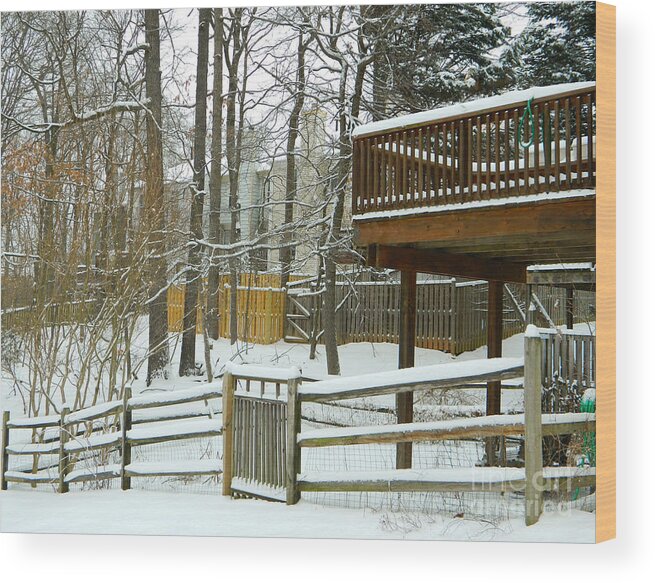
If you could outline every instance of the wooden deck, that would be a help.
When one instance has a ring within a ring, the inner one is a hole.
[[[461,105],[462,114],[453,106],[414,116],[363,126],[354,135],[353,184],[353,218],[357,244],[369,249],[369,262],[372,266],[502,281],[526,282],[526,266],[537,263],[595,261],[595,194],[596,172],[595,141],[596,84],[588,83],[536,89],[518,92]],[[527,115],[523,126],[520,122],[530,99],[533,123]]]

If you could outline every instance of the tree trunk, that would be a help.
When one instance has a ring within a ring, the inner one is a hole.
[[[165,255],[165,244],[163,233],[165,226],[163,176],[163,161],[161,128],[162,118],[161,111],[162,99],[161,88],[159,10],[144,10],[145,34],[148,47],[145,53],[145,76],[149,113],[146,118],[147,148],[147,167],[144,200],[144,214],[145,232],[148,238],[149,262],[149,290],[149,347],[147,385],[159,378],[168,378],[169,348],[168,343],[167,300],[167,269]]]
[[[336,174],[336,198],[331,228],[327,238],[328,248],[325,258],[325,289],[323,309],[324,340],[326,349],[327,369],[328,374],[339,375],[340,369],[336,331],[336,289],[337,267],[334,255],[340,242],[349,172],[351,163],[352,145],[348,130],[346,107],[346,94],[347,78],[344,71],[340,84],[340,102],[341,112],[339,118],[339,158]],[[351,98],[350,119],[356,119],[359,114],[364,77],[368,61],[361,61],[357,69],[353,91]]]
[[[190,223],[190,243],[186,276],[183,333],[179,369],[179,376],[187,376],[195,374],[195,354],[199,283],[201,276],[200,264],[201,252],[199,242],[203,237],[202,226],[205,189],[205,158],[207,123],[207,86],[209,39],[209,29],[211,17],[211,9],[199,9],[198,49],[196,83],[195,121],[193,162],[194,168],[194,180],[190,188],[192,197]]]
[[[236,106],[239,86],[239,65],[243,51],[241,19],[243,9],[237,8],[233,10],[230,34],[232,41],[231,59],[227,59],[227,49],[225,51],[228,73],[227,115],[226,122],[226,155],[228,167],[229,180],[230,236],[230,242],[233,246],[240,238],[238,225],[239,221],[238,189],[239,183],[240,155],[239,149],[241,126],[237,132]],[[238,258],[232,254],[229,259],[230,283],[230,344],[234,344],[238,341],[237,314]],[[247,82],[244,78],[243,83]]]
[[[291,245],[292,241],[291,225],[293,221],[294,203],[297,187],[296,160],[296,144],[299,132],[299,125],[300,117],[304,103],[305,91],[305,83],[304,60],[306,46],[303,42],[303,36],[300,32],[298,41],[297,64],[298,68],[295,91],[294,104],[290,117],[286,156],[287,160],[286,175],[285,209],[283,239],[283,245],[280,251],[281,273],[281,287],[286,289],[291,271],[292,253]]]
[[[222,88],[223,68],[223,8],[215,8],[214,13],[214,68],[213,91],[212,134],[210,176],[209,243],[215,245],[219,243],[220,227],[221,189],[222,185],[221,174],[222,142],[222,111],[223,103]],[[210,256],[205,327],[209,338],[219,339],[219,319],[218,307],[220,270],[216,251],[212,250]]]

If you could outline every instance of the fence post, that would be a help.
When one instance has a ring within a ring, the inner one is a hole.
[[[297,434],[300,432],[301,416],[301,402],[298,394],[299,382],[299,378],[288,379],[287,416],[286,468],[286,504],[291,505],[296,504],[300,498],[300,494],[297,487],[297,476],[301,469],[301,453],[298,444]]]
[[[128,432],[131,428],[132,422],[132,413],[129,407],[129,400],[131,397],[131,386],[127,385],[124,390],[123,401],[123,407],[121,429],[121,469],[120,474],[122,490],[129,490],[131,486],[131,479],[126,473],[126,468],[131,462],[131,448],[128,436]]]
[[[8,457],[7,448],[9,444],[9,429],[10,411],[3,411],[2,425],[0,457],[1,466],[0,469],[0,491],[4,491],[7,490],[7,481],[4,474],[8,471]]]
[[[525,478],[526,482],[525,501],[525,522],[528,527],[537,522],[543,509],[543,492],[544,488],[543,477],[542,426],[541,411],[541,404],[542,374],[541,367],[542,347],[541,338],[535,325],[529,325],[526,329],[524,343],[524,397],[525,419]]]
[[[58,493],[67,493],[69,490],[69,486],[65,479],[68,472],[68,456],[66,452],[65,446],[68,440],[69,435],[66,426],[66,418],[70,412],[70,407],[64,406],[61,412],[59,436],[60,443],[59,446],[58,482]]]
[[[223,421],[223,488],[222,492],[224,496],[230,496],[232,492],[231,487],[233,472],[233,461],[234,457],[233,442],[234,435],[233,418],[234,395],[235,387],[235,379],[229,371],[225,371],[223,378],[223,385],[222,389],[223,395],[222,415]]]

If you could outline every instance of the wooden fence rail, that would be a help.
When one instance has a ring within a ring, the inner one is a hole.
[[[543,491],[567,491],[595,484],[595,469],[571,467],[543,468],[542,437],[546,436],[595,431],[595,415],[588,413],[541,414],[542,379],[545,375],[542,351],[556,331],[539,331],[534,325],[526,329],[524,359],[505,358],[460,362],[302,384],[299,372],[279,371],[275,377],[271,371],[254,367],[232,367],[224,378],[223,409],[227,413],[224,459],[229,470],[224,476],[224,494],[231,495],[240,490],[233,483],[237,476],[250,495],[266,497],[261,487],[273,483],[265,468],[275,468],[274,488],[286,487],[286,504],[295,504],[303,491],[370,492],[462,491],[483,492],[525,491],[525,519],[528,526],[538,520],[543,508]],[[525,414],[489,416],[441,421],[362,427],[351,427],[301,431],[301,409],[303,403],[335,402],[340,400],[439,388],[454,388],[476,382],[523,376],[525,380]],[[489,467],[451,468],[428,470],[406,470],[322,472],[302,472],[302,448],[498,437],[509,435],[525,435],[525,468]],[[273,399],[265,399],[265,383],[275,383],[276,393]],[[275,418],[264,406],[267,402],[283,413]],[[241,397],[236,396],[239,379],[247,381]],[[256,395],[248,394],[252,381],[262,388]],[[279,390],[281,381],[287,384],[286,400]],[[283,482],[280,473],[280,462],[286,468]],[[277,441],[270,441],[271,434],[277,435]],[[275,427],[258,428],[272,423]],[[270,437],[260,442],[262,434]]]
[[[132,397],[129,385],[125,390],[123,399],[108,402],[71,412],[65,406],[60,414],[12,420],[8,412],[3,413],[1,449],[0,489],[6,490],[8,482],[56,484],[59,493],[67,493],[71,483],[120,478],[122,490],[130,489],[132,477],[215,475],[223,473],[218,460],[190,460],[169,465],[153,463],[132,463],[132,447],[184,439],[222,436],[222,421],[214,417],[216,411],[209,401],[222,398],[221,386],[214,383],[193,389],[149,394]],[[41,429],[58,428],[57,440],[37,442],[10,443],[10,430]],[[209,419],[197,419],[198,415],[196,411],[183,415],[179,411],[165,412],[167,406],[203,401],[209,409],[203,416]],[[106,454],[117,450],[121,456],[118,463],[106,465],[85,464],[87,454],[100,450]],[[33,456],[32,472],[8,470],[9,456]],[[57,455],[57,463],[40,469],[57,468],[56,475],[39,472],[38,456]],[[94,421],[110,418],[105,426],[93,425]],[[143,415],[143,410],[156,409],[153,415]],[[142,414],[135,428],[134,413]],[[75,464],[81,462],[82,467],[75,470]]]

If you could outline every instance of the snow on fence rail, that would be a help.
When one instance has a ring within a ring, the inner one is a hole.
[[[296,504],[302,492],[440,492],[455,491],[490,492],[525,491],[525,517],[527,525],[537,522],[543,508],[543,491],[559,491],[594,485],[596,469],[571,467],[543,468],[542,436],[595,431],[595,415],[587,413],[542,414],[543,344],[556,331],[540,331],[529,325],[525,339],[525,365],[521,359],[497,358],[413,368],[384,373],[332,379],[304,384],[297,371],[288,371],[274,378],[286,380],[286,399],[281,398],[278,384],[274,395],[266,398],[266,382],[272,375],[270,370],[262,368],[260,378],[256,378],[256,367],[232,368],[223,378],[223,407],[225,423],[223,493],[229,495],[242,493],[272,499],[285,499],[288,504]],[[525,410],[524,415],[501,415],[431,422],[301,431],[301,408],[303,403],[331,401],[448,387],[454,388],[464,384],[524,376]],[[322,472],[302,472],[302,448],[480,438],[509,435],[525,435],[525,468],[472,467],[459,469]],[[250,391],[250,382],[259,380],[259,391]]]
[[[288,431],[288,397],[295,394],[296,388],[301,381],[301,372],[296,368],[261,367],[253,365],[231,365],[223,376],[223,420],[224,424],[223,447],[223,495],[243,494],[270,500],[284,500],[287,480],[286,467],[290,435]]]
[[[0,446],[0,490],[6,490],[9,482],[57,484],[58,492],[68,492],[70,483],[121,478],[121,489],[130,489],[132,477],[184,475],[219,475],[222,471],[218,460],[190,460],[173,464],[157,463],[131,463],[131,447],[201,437],[212,437],[222,435],[222,423],[210,401],[222,398],[221,385],[212,383],[194,389],[147,394],[131,397],[131,389],[126,386],[123,399],[103,403],[71,412],[66,406],[59,415],[12,419],[8,411],[3,413]],[[10,443],[10,430],[41,429],[57,428],[57,439],[41,442]],[[120,451],[120,463],[101,466],[85,465],[87,453],[97,451]],[[8,470],[9,456],[34,456],[33,472]],[[39,473],[38,455],[58,455],[56,476]],[[184,405],[203,402],[207,410],[202,412]],[[108,418],[112,418],[102,427],[93,422]],[[83,467],[75,468],[76,463]]]

